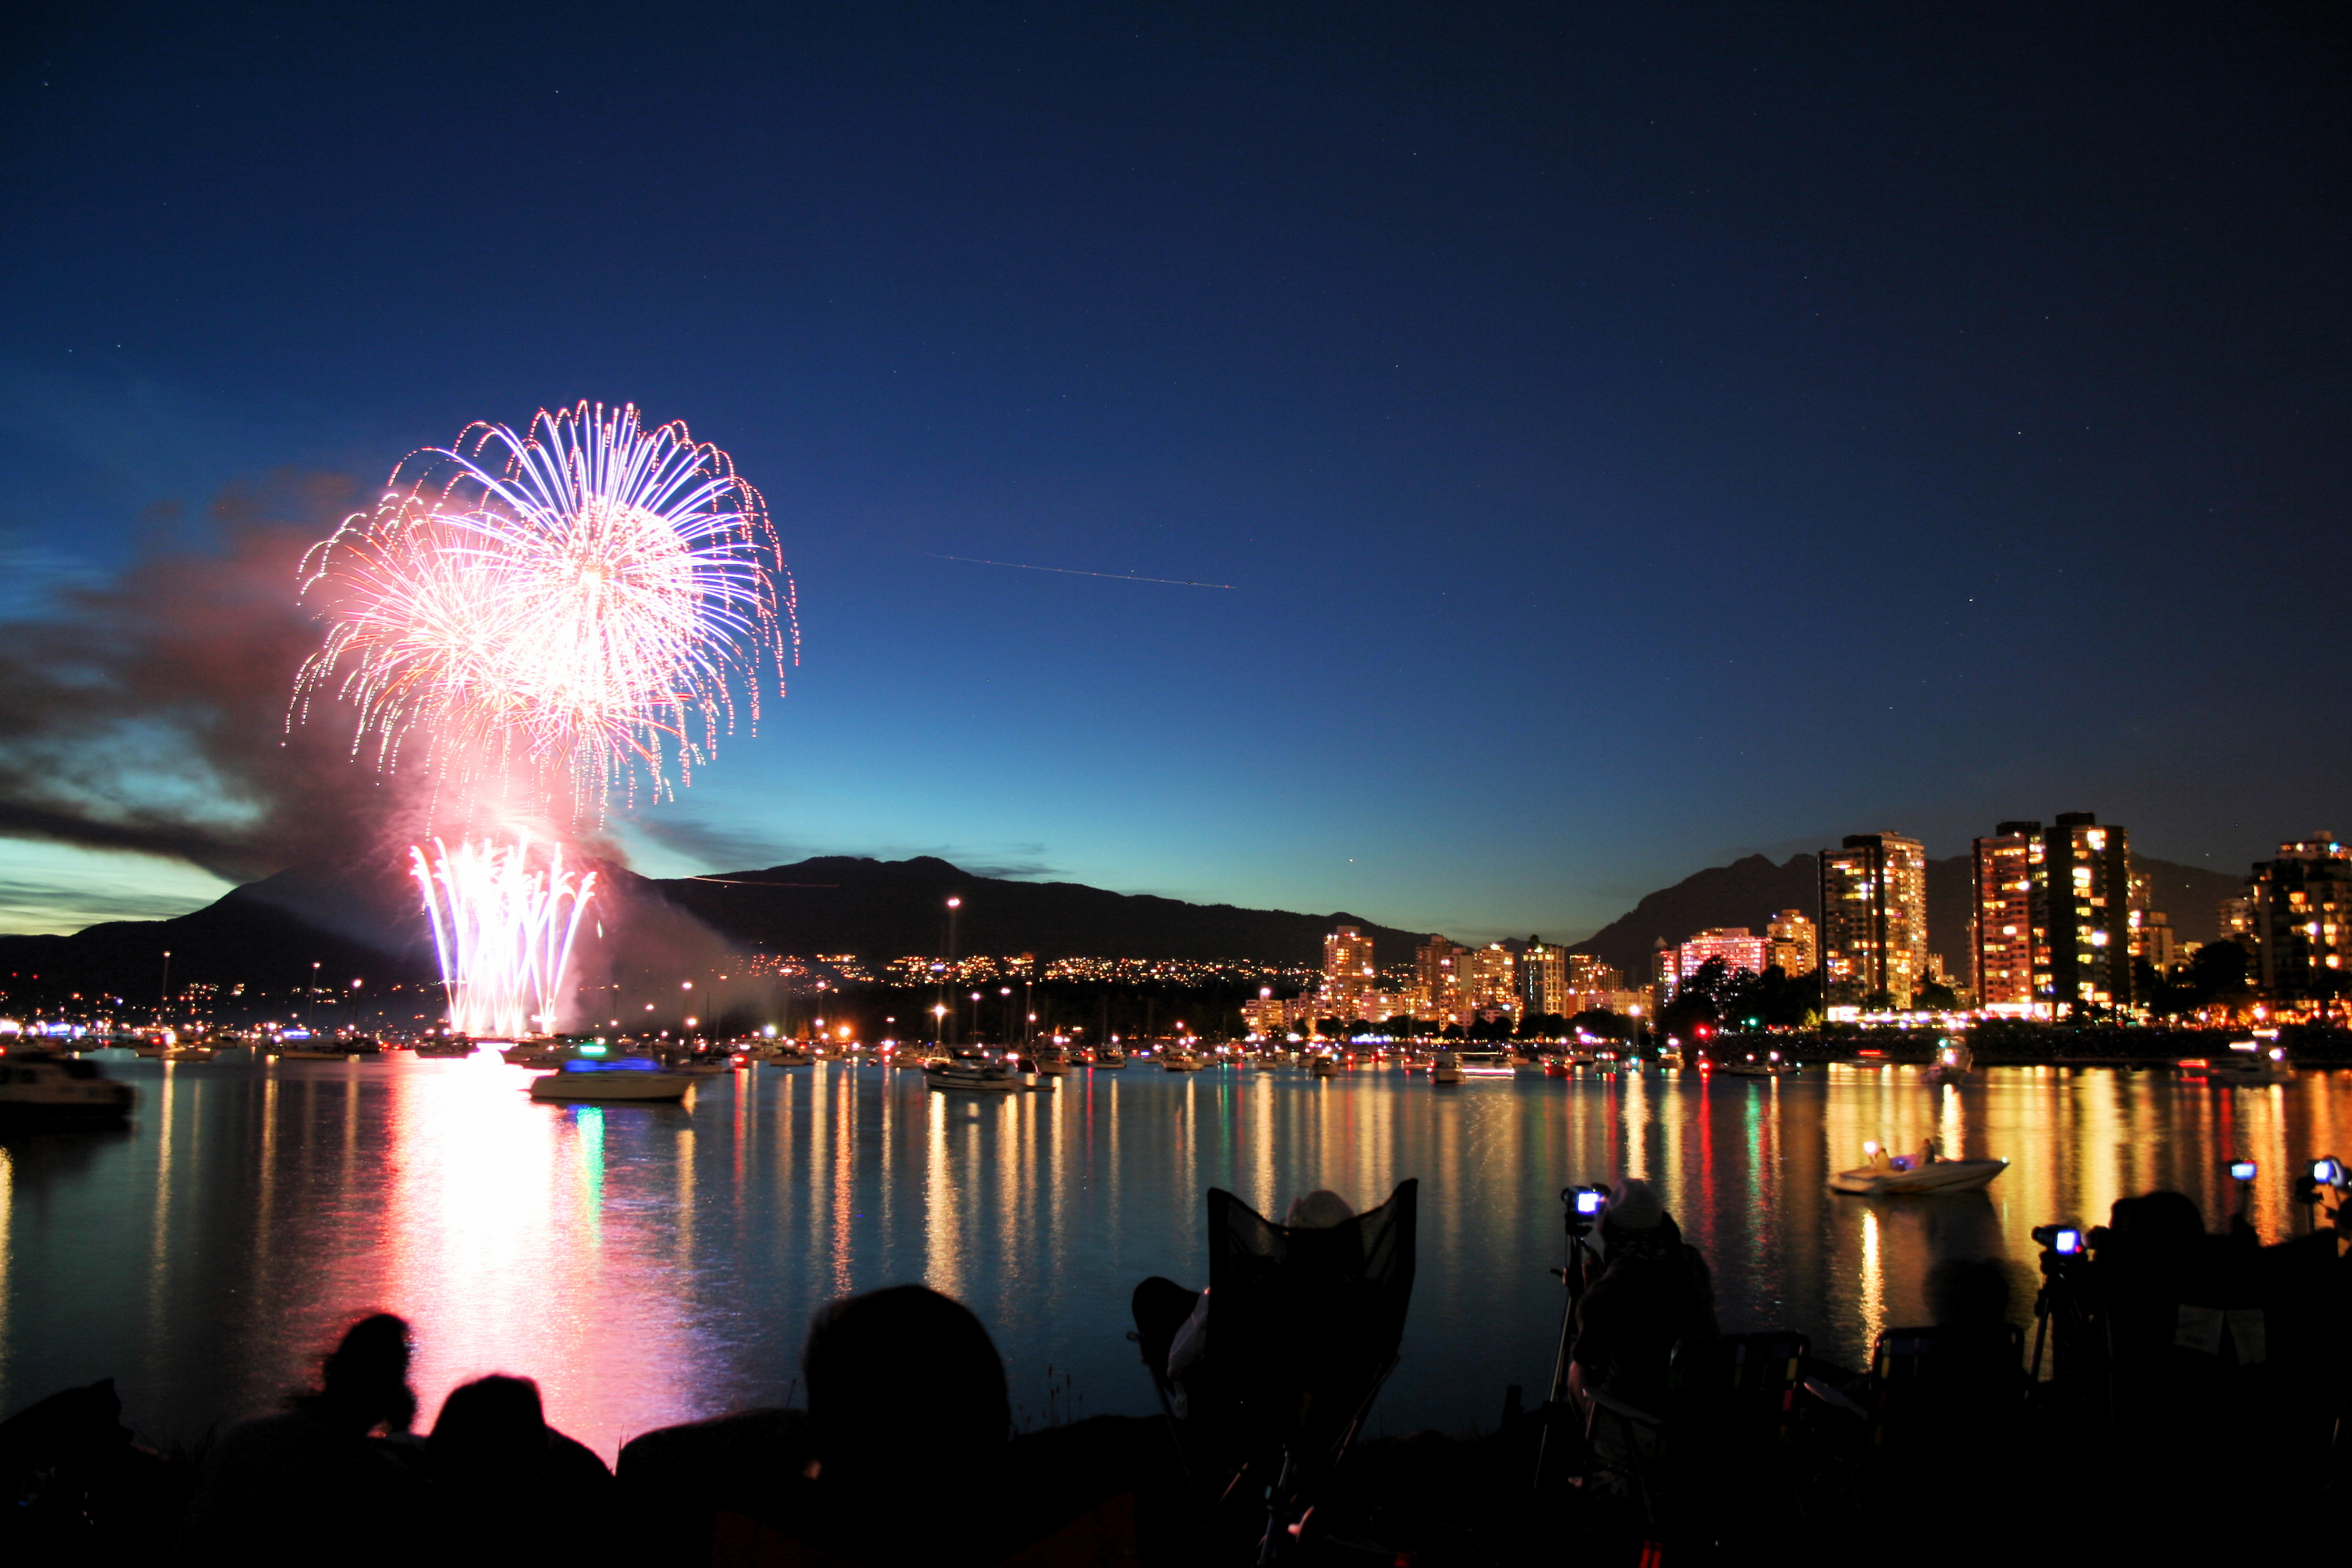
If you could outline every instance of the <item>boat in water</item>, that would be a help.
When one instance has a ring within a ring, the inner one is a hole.
[[[1434,1056],[1429,1068],[1429,1079],[1433,1085],[1458,1085],[1464,1081],[1465,1072],[1454,1053],[1442,1050]]]
[[[1203,1058],[1180,1048],[1174,1048],[1161,1053],[1161,1064],[1165,1071],[1172,1072],[1189,1072],[1201,1070],[1207,1065]]]
[[[650,1058],[624,1058],[607,1061],[576,1058],[564,1061],[559,1070],[534,1078],[529,1091],[532,1100],[546,1102],[611,1102],[674,1103],[683,1100],[696,1080],[694,1076],[667,1069]]]
[[[1034,1071],[1042,1078],[1054,1078],[1066,1075],[1070,1069],[1071,1062],[1068,1051],[1057,1047],[1050,1047],[1034,1051]]]
[[[135,1104],[136,1093],[131,1086],[108,1078],[97,1063],[36,1051],[0,1053],[0,1121],[37,1125],[102,1125],[126,1120]]]
[[[2200,1060],[2183,1060],[2181,1069],[2193,1076],[2200,1072],[2209,1081],[2231,1084],[2258,1085],[2291,1081],[2294,1071],[2283,1047],[2255,1039],[2231,1043],[2228,1054]]]
[[[1975,1068],[1972,1051],[1964,1043],[1946,1042],[1938,1050],[1936,1061],[1931,1064],[1923,1076],[1925,1081],[1930,1084],[1957,1084],[1967,1080]]]
[[[1752,1052],[1738,1059],[1710,1062],[1711,1070],[1715,1073],[1727,1076],[1769,1078],[1799,1071],[1798,1064],[1784,1060],[1777,1051],[1770,1051],[1761,1059]]]
[[[415,1056],[421,1058],[469,1058],[475,1052],[475,1044],[469,1037],[457,1037],[445,1039],[420,1039],[413,1047]]]
[[[1865,1165],[1833,1174],[1828,1183],[1832,1191],[1845,1194],[1870,1196],[1960,1193],[1982,1189],[2008,1167],[2006,1159],[1942,1159],[1933,1138],[1926,1140],[1918,1155],[1893,1156],[1875,1142],[1864,1143]]]
[[[572,1057],[572,1047],[569,1043],[558,1040],[530,1040],[509,1044],[499,1050],[500,1057],[507,1064],[530,1068],[558,1068]]]
[[[1339,1073],[1339,1065],[1333,1056],[1323,1053],[1318,1053],[1312,1056],[1309,1062],[1311,1075],[1318,1078],[1334,1077]]]
[[[1096,1051],[1092,1065],[1097,1068],[1120,1069],[1126,1066],[1128,1059],[1125,1052],[1116,1047]]]
[[[1009,1063],[982,1058],[962,1058],[927,1064],[923,1072],[928,1089],[943,1092],[1015,1092],[1025,1087],[1021,1077]]]

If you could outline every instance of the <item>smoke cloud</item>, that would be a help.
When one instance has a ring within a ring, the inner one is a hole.
[[[0,647],[0,835],[174,858],[238,882],[307,862],[344,862],[385,845],[389,832],[415,818],[415,787],[353,760],[349,716],[328,709],[289,732],[287,706],[296,671],[320,634],[296,595],[300,556],[358,503],[359,486],[342,476],[286,473],[261,486],[229,489],[213,503],[202,529],[151,539],[132,564],[111,582],[63,587],[41,619],[16,622]]]

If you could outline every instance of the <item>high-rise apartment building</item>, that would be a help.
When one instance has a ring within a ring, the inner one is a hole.
[[[2352,963],[2352,856],[2325,830],[2305,840],[2282,844],[2274,860],[2256,864],[2248,883],[2249,921],[2260,984],[2281,1000],[2293,1001],[2333,994],[2343,973]]]
[[[1518,955],[1516,969],[1517,992],[1525,1012],[1566,1015],[1570,1009],[1569,955],[1563,948],[1542,942],[1539,938],[1530,937],[1528,947]]]
[[[2036,889],[2042,880],[2044,849],[2039,821],[2000,822],[1994,835],[1973,841],[1974,938],[1971,972],[1978,1006],[2006,1016],[2032,1016],[2039,993],[2036,974],[2047,965],[2036,958],[2046,943],[2046,931],[2035,916]]]
[[[1350,924],[1327,935],[1324,942],[1322,994],[1329,1005],[1352,1004],[1358,996],[1374,990],[1378,984],[1371,941]],[[1341,1017],[1352,1016],[1343,1011]]]
[[[1499,1008],[1516,1014],[1520,1005],[1515,982],[1515,956],[1498,943],[1468,951],[1458,962],[1464,1005],[1472,1013]]]
[[[1924,847],[1917,841],[1889,833],[1845,837],[1840,850],[1822,850],[1819,857],[1821,882],[1820,960],[1827,998],[1832,1004],[1856,1005],[1884,992],[1898,1008],[1907,1007],[1926,974],[1927,931]]]
[[[1766,929],[1766,963],[1780,967],[1790,979],[1811,973],[1818,963],[1818,933],[1814,921],[1800,910],[1784,910],[1771,918]]]
[[[1460,962],[1468,950],[1442,936],[1434,933],[1416,950],[1416,978],[1413,1011],[1417,1016],[1439,1022],[1459,1022],[1462,1012]]]
[[[2099,826],[2093,813],[2064,813],[2045,829],[2039,822],[2004,822],[1992,836],[1975,840],[1973,976],[1979,1006],[2000,1015],[2053,1018],[2076,1016],[2089,1010],[2129,1006],[2133,1004],[2134,885],[2126,829]]]

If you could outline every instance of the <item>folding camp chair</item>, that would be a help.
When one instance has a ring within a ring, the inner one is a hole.
[[[1268,1221],[1231,1193],[1213,1188],[1208,1194],[1210,1259],[1209,1351],[1200,1374],[1186,1376],[1187,1415],[1176,1417],[1165,1365],[1150,1366],[1213,1539],[1235,1548],[1252,1548],[1258,1563],[1280,1562],[1296,1552],[1303,1522],[1358,1433],[1395,1361],[1410,1302],[1414,1267],[1417,1182],[1407,1180],[1386,1202],[1336,1226],[1292,1229]]]

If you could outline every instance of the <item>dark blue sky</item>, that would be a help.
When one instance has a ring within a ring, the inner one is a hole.
[[[633,401],[725,447],[769,498],[801,589],[807,647],[789,699],[635,837],[648,870],[763,863],[810,851],[935,852],[1134,890],[1360,914],[1457,934],[1580,935],[1645,889],[1728,857],[1892,827],[1950,854],[2001,818],[2095,809],[2151,854],[2228,867],[2346,813],[2346,64],[2342,31],[2274,7],[1074,5],[58,7],[7,56],[0,249],[0,552],[12,607],[128,563],[146,515],[290,465],[378,480],[410,448],[580,397]],[[71,856],[0,844],[0,894],[76,875]],[[940,554],[1237,584],[1228,592],[1001,570]],[[148,862],[157,908],[202,891]]]

